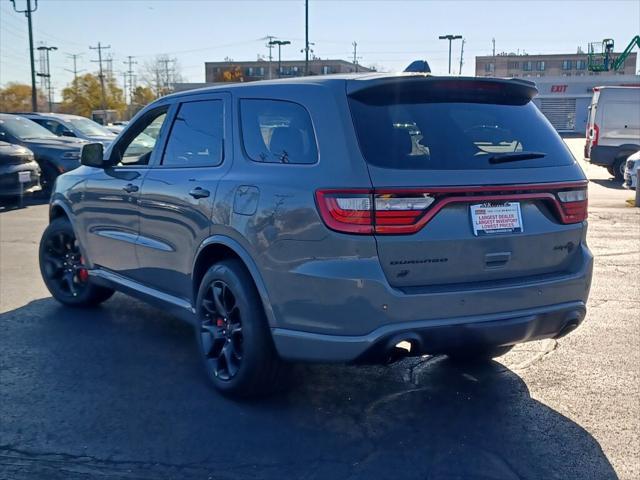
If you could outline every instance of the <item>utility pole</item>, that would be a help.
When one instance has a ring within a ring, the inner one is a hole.
[[[82,54],[66,54],[69,59],[70,57],[73,61],[73,69],[66,69],[64,70],[73,73],[74,77],[74,82],[73,80],[74,87],[74,91],[77,98],[78,91],[77,76],[77,74],[85,70],[78,70],[77,67],[77,61],[78,57],[82,56]]]
[[[461,75],[462,71],[463,61],[464,49],[465,39],[462,39],[461,46],[460,62],[459,69],[459,75]]]
[[[309,75],[309,14],[309,0],[305,0],[305,76]]]
[[[157,62],[164,64],[165,76],[166,81],[164,86],[165,86],[167,93],[171,91],[170,82],[169,62],[170,63],[174,61],[170,59],[161,59]]]
[[[44,84],[48,93],[48,97],[49,111],[52,112],[53,110],[52,104],[53,102],[51,84],[50,63],[50,59],[49,55],[50,51],[54,51],[57,50],[57,47],[41,45],[37,49],[44,55],[43,62],[41,62],[41,68],[42,72],[38,73],[38,76],[42,77]]]
[[[453,35],[449,34],[447,35],[443,35],[438,37],[439,39],[444,40],[448,40],[449,42],[449,56],[448,69],[448,73],[451,74],[451,55],[452,41],[455,40],[460,39],[463,37],[460,35]]]
[[[268,61],[268,79],[272,79],[272,49],[274,48],[273,41],[276,37],[271,35],[267,35],[263,39],[268,41],[267,45],[266,45],[269,50]]]
[[[98,50],[98,60],[91,60],[95,63],[99,63],[99,76],[101,87],[101,109],[106,112],[106,106],[105,87],[103,70],[102,61],[102,51],[112,48],[109,46],[103,46],[99,41],[97,47],[88,47],[92,50]]]
[[[269,42],[272,46],[277,44],[278,48],[278,78],[281,78],[282,73],[281,64],[281,47],[284,45],[288,45],[292,42],[288,41],[276,40],[271,40],[273,41]]]
[[[31,0],[26,0],[26,9],[22,10],[18,10],[15,4],[15,0],[11,0],[14,10],[18,13],[24,13],[27,19],[28,23],[29,48],[31,72],[31,95],[32,111],[37,113],[38,109],[37,101],[36,78],[34,54],[33,40],[32,19],[32,14],[38,9],[38,0],[34,0],[34,8],[31,7]]]
[[[492,38],[492,55],[494,58],[496,54],[495,51],[495,38]]]
[[[131,56],[127,56],[127,61],[122,62],[127,65],[128,65],[128,69],[125,73],[125,91],[126,89],[126,80],[128,75],[129,92],[130,100],[129,99],[130,106],[133,102],[134,90],[133,80],[134,76],[133,71],[133,65],[139,63],[133,60],[135,57]],[[126,94],[125,97],[126,100]]]
[[[357,56],[357,45],[358,45],[356,41],[355,40],[352,44],[353,48],[353,62],[355,66],[355,71],[357,74],[358,70],[358,59],[360,58],[362,58]]]

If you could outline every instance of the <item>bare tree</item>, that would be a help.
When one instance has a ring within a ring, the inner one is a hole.
[[[160,97],[172,92],[176,83],[183,81],[180,64],[177,59],[166,54],[158,55],[153,59],[144,63],[140,75],[142,80],[154,93],[156,97]]]

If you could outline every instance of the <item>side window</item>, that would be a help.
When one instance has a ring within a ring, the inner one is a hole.
[[[245,151],[252,160],[259,162],[302,164],[312,164],[317,162],[318,156],[316,141],[309,113],[303,106],[292,102],[272,100],[243,99],[240,103],[240,109],[242,129],[242,137]]]
[[[162,166],[173,167],[218,166],[223,162],[223,141],[224,135],[223,102],[219,100],[204,100],[184,103],[180,105],[179,110],[174,120],[162,161]]]
[[[167,114],[167,108],[148,114],[147,118],[143,118],[130,127],[131,134],[126,134],[122,142],[113,153],[119,156],[117,166],[141,166],[148,165],[162,127],[165,121]]]

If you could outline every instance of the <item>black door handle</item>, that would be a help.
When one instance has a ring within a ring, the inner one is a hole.
[[[205,198],[209,197],[211,193],[207,190],[200,187],[194,187],[189,193],[189,195],[196,199]]]
[[[133,193],[138,191],[139,189],[139,187],[133,184],[127,184],[127,185],[123,187],[123,190],[128,193]]]

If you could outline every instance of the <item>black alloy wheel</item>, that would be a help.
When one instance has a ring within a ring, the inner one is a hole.
[[[201,314],[200,333],[203,352],[211,372],[222,381],[228,381],[238,373],[243,357],[243,341],[241,313],[234,295],[229,286],[223,280],[217,280],[210,284],[201,304],[202,309]]]
[[[285,385],[289,366],[280,359],[275,349],[270,329],[261,300],[252,277],[242,262],[237,259],[226,259],[211,266],[201,280],[196,300],[197,325],[195,331],[199,352],[208,378],[219,392],[231,397],[242,398],[263,396],[282,389]]]
[[[62,294],[72,298],[80,296],[88,285],[88,272],[84,265],[77,241],[74,235],[64,231],[59,231],[45,239],[43,257],[43,273],[51,283],[57,286],[56,290]]]
[[[83,258],[79,244],[69,220],[65,218],[58,218],[53,220],[45,230],[41,239],[39,253],[40,271],[45,284],[55,299],[65,305],[77,307],[88,307],[98,305],[111,297],[115,293],[112,289],[93,284]]]

